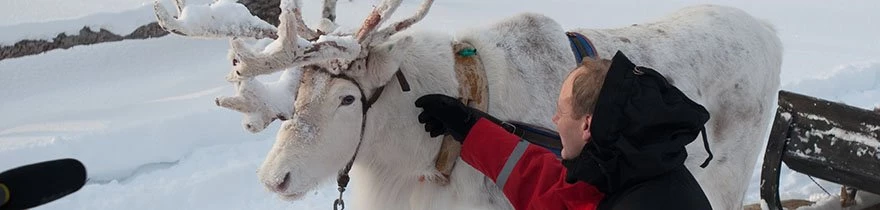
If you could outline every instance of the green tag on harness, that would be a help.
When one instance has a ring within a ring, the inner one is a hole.
[[[474,48],[466,48],[464,49],[463,49],[456,53],[460,56],[467,57],[468,57],[476,55],[476,49]]]

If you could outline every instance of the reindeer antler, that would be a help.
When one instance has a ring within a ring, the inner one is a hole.
[[[293,11],[293,12],[295,16],[296,23],[299,35],[307,40],[312,41],[317,40],[320,36],[326,34],[319,30],[313,30],[308,27],[305,23],[302,18],[301,9],[296,7]]]
[[[384,0],[381,4],[373,9],[365,20],[363,24],[356,34],[356,39],[359,43],[363,43],[374,30],[391,16],[396,9],[401,4],[402,0]]]
[[[244,114],[242,125],[250,132],[255,133],[262,131],[264,129],[276,119],[283,121],[292,118],[294,110],[293,105],[299,84],[299,81],[302,76],[302,72],[297,70],[285,70],[277,82],[265,83],[259,81],[254,78],[249,78],[235,83],[236,95],[231,97],[219,97],[215,99],[216,105],[237,111]]]
[[[385,0],[378,6],[374,8],[374,9],[364,21],[364,23],[357,33],[356,38],[361,45],[368,46],[374,44],[380,43],[388,39],[389,37],[398,32],[408,28],[424,18],[432,5],[434,1],[432,0],[425,0],[420,6],[419,10],[412,16],[408,18],[390,25],[390,26],[376,32],[376,28],[384,22],[394,13],[401,3],[401,0]]]
[[[324,0],[324,2],[322,14],[322,18],[320,23],[316,30],[310,29],[305,23],[302,18],[301,10],[298,7],[293,10],[297,24],[299,35],[306,39],[310,41],[314,41],[318,39],[321,35],[325,35],[329,33],[334,31],[338,26],[335,22],[336,15],[335,13],[337,0]]]
[[[279,26],[278,38],[260,52],[255,52],[248,47],[239,39],[232,39],[232,52],[237,57],[233,59],[233,72],[226,78],[232,81],[237,81],[244,77],[251,77],[259,75],[273,73],[292,66],[306,66],[336,59],[349,60],[354,59],[360,52],[360,45],[350,38],[342,37],[329,37],[323,36],[316,42],[310,42],[297,36],[297,22],[302,21],[295,16],[295,11],[299,9],[299,1],[295,0],[292,10],[282,9],[280,17],[281,22]]]
[[[369,14],[364,21],[361,27],[354,36],[358,43],[362,49],[356,59],[352,60],[352,62],[344,66],[350,71],[357,72],[364,72],[356,70],[366,68],[366,61],[370,47],[380,43],[392,35],[409,27],[422,19],[428,11],[434,0],[428,0],[424,1],[419,10],[415,15],[402,21],[392,24],[392,27],[381,30],[376,39],[372,38],[376,35],[376,28],[389,18],[400,5],[401,0],[384,0],[380,5],[375,7]]]
[[[174,0],[178,16],[171,16],[162,4],[156,0],[154,7],[159,24],[166,30],[180,35],[201,38],[231,38],[231,50],[233,70],[227,78],[234,84],[236,95],[231,97],[219,97],[214,101],[218,106],[244,113],[243,124],[248,131],[259,132],[276,119],[285,120],[292,117],[294,101],[301,71],[287,70],[276,83],[264,83],[257,80],[253,76],[284,70],[292,67],[301,66],[334,59],[352,59],[360,53],[360,47],[352,37],[341,37],[323,36],[323,30],[335,29],[336,25],[332,21],[335,17],[335,0],[325,0],[325,8],[332,8],[324,13],[325,19],[319,30],[310,30],[302,20],[299,0],[282,0],[280,22],[278,29],[250,14],[246,7],[231,0],[217,0],[209,6],[187,6],[184,0]],[[242,37],[255,38],[274,38],[275,40],[264,48],[255,49],[242,41]],[[308,42],[297,35],[310,39],[315,42]]]
[[[324,0],[324,3],[322,13],[322,19],[320,24],[318,28],[318,32],[326,34],[335,31],[339,26],[335,23],[336,17],[336,8],[337,0]]]
[[[377,32],[370,36],[371,38],[368,43],[381,43],[387,40],[391,36],[395,34],[400,31],[407,29],[416,23],[422,20],[430,9],[434,1],[435,0],[427,0],[423,1],[418,10],[414,15],[408,18],[395,23]]]
[[[337,0],[324,0],[324,3],[322,13],[322,18],[325,19],[335,22],[336,14],[336,6]]]
[[[180,16],[176,18],[169,15],[160,2],[156,0],[154,7],[161,26],[166,30],[186,36],[208,38],[234,37],[231,42],[233,54],[233,70],[226,79],[234,82],[249,77],[276,72],[292,66],[303,66],[335,59],[352,59],[360,53],[360,46],[352,40],[341,38],[329,38],[325,40],[318,40],[321,34],[308,28],[302,19],[300,8],[302,4],[299,0],[285,0],[281,2],[281,8],[280,23],[277,29],[271,25],[250,14],[246,7],[231,0],[220,0],[209,6],[186,6],[184,0],[174,0]],[[266,38],[266,37],[277,39],[265,49],[253,50],[242,42],[238,37]],[[298,37],[299,33],[308,39],[317,40],[315,44]],[[326,0],[324,4],[335,3],[335,0]],[[335,8],[335,6],[325,5],[325,8]],[[334,16],[329,12],[326,16]]]
[[[400,5],[401,0],[385,0],[371,12],[355,35],[327,35],[338,27],[335,23],[335,8],[337,0],[324,0],[324,5],[321,22],[315,31],[306,25],[302,17],[300,0],[282,0],[281,5],[280,23],[277,28],[250,14],[246,7],[231,0],[219,0],[208,6],[186,6],[184,0],[174,0],[179,17],[171,16],[162,4],[156,0],[154,7],[160,25],[166,30],[180,35],[205,38],[218,38],[231,37],[232,72],[227,76],[228,81],[235,82],[237,96],[217,98],[216,105],[244,113],[245,125],[250,132],[258,132],[274,120],[289,118],[292,113],[293,98],[267,95],[269,84],[265,84],[254,79],[257,75],[268,74],[290,68],[318,64],[340,65],[339,67],[355,65],[364,69],[368,50],[373,43],[383,42],[396,33],[406,29],[423,19],[434,0],[426,0],[414,15],[379,31],[377,27],[387,20]],[[245,44],[242,37],[255,38],[271,38],[276,39],[265,47],[258,48]],[[287,84],[292,77],[287,72],[277,84]],[[284,93],[295,94],[295,87],[282,85]],[[276,104],[285,104],[280,107]]]

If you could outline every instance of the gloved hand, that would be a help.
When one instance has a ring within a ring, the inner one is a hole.
[[[419,122],[425,124],[425,131],[429,132],[431,137],[435,137],[444,134],[448,133],[457,141],[462,142],[479,119],[485,118],[501,126],[502,121],[476,109],[467,106],[457,99],[452,97],[440,94],[430,94],[418,98],[415,102],[415,106],[423,109],[418,118]]]

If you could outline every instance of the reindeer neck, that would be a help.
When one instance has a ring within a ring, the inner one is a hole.
[[[355,199],[353,205],[358,209],[409,209],[409,197],[418,180],[391,168],[380,163],[371,163],[357,162],[354,166],[351,173],[352,183],[352,194]]]
[[[409,209],[410,194],[420,186],[419,177],[437,171],[434,167],[434,160],[441,144],[440,139],[430,138],[416,118],[421,109],[414,106],[414,100],[423,95],[437,93],[452,95],[458,93],[453,62],[454,62],[451,44],[451,38],[446,35],[441,36],[420,34],[413,36],[418,44],[408,52],[409,57],[403,59],[399,69],[409,82],[411,90],[407,93],[402,90],[398,78],[390,78],[381,96],[369,110],[363,146],[351,174],[353,189],[360,203],[369,203],[365,207],[357,209]]]

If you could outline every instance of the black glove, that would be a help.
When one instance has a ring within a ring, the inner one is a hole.
[[[501,125],[501,121],[479,110],[466,106],[458,99],[448,96],[440,94],[430,94],[418,98],[415,102],[415,106],[423,109],[418,118],[419,122],[425,124],[425,131],[429,132],[431,137],[435,137],[447,133],[453,136],[455,140],[462,142],[479,119],[484,118],[488,119],[496,124]]]

